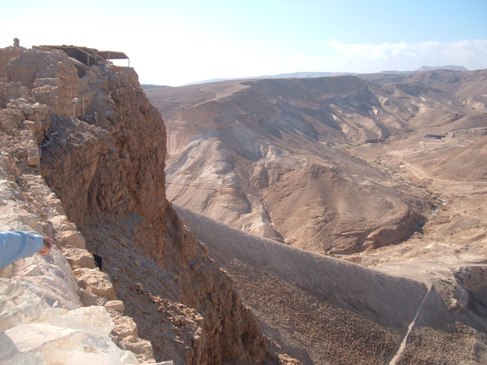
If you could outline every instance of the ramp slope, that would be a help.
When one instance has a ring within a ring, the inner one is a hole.
[[[477,319],[468,314],[460,315],[449,311],[433,287],[427,295],[429,288],[422,283],[401,277],[392,276],[354,264],[315,254],[262,238],[248,235],[177,206],[178,212],[193,233],[209,247],[210,255],[229,272],[246,304],[250,306],[260,321],[265,333],[277,347],[306,364],[379,364],[388,363],[393,360],[402,365],[402,357],[408,355],[420,360],[408,363],[418,364],[425,359],[435,359],[435,363],[454,364],[469,360],[479,364],[463,350],[466,341],[482,343],[482,334],[472,327],[478,327]],[[423,343],[440,343],[438,348]],[[394,358],[404,340],[401,353]]]

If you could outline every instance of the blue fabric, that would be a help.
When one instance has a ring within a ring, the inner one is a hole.
[[[0,269],[19,259],[30,256],[39,251],[43,245],[43,237],[39,235],[21,231],[9,231],[5,232],[0,232]]]

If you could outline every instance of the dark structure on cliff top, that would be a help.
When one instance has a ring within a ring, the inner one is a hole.
[[[90,66],[98,64],[100,61],[109,62],[116,59],[128,59],[128,65],[130,68],[130,59],[125,53],[116,51],[100,51],[96,49],[92,48],[70,45],[43,45],[39,47],[54,50],[60,50],[66,53],[69,57],[73,58],[86,65]]]

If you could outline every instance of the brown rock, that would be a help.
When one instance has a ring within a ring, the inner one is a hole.
[[[50,219],[50,221],[53,225],[57,232],[58,231],[76,231],[77,229],[76,225],[68,220],[68,218],[64,215],[56,215]]]
[[[88,306],[103,305],[106,300],[106,299],[99,296],[83,288],[79,288],[78,291],[78,295],[80,299],[84,306]]]
[[[105,306],[110,313],[110,311],[114,311],[121,314],[125,311],[125,307],[123,302],[120,300],[111,300],[105,303]]]
[[[94,117],[77,120],[59,117],[54,125],[51,142],[43,149],[42,172],[49,184],[61,199],[68,215],[87,239],[90,251],[104,257],[103,269],[116,278],[119,296],[124,302],[127,312],[136,320],[141,336],[152,339],[156,358],[169,359],[185,363],[261,363],[266,357],[264,340],[252,314],[244,308],[228,277],[222,273],[208,257],[206,249],[193,239],[165,199],[164,170],[166,136],[164,123],[156,109],[151,106],[137,82],[137,76],[131,69],[101,66],[88,68],[84,77],[77,81],[80,93],[92,96],[85,100],[86,113]],[[100,295],[107,295],[104,290],[89,288],[97,283],[90,281],[91,276],[83,273],[79,278],[81,286]],[[180,303],[191,310],[179,309],[172,315],[157,298],[166,298],[169,303]],[[66,77],[45,84],[60,91],[67,89],[61,85],[72,76],[69,70],[61,71]],[[53,111],[66,115],[66,110],[53,99],[42,99]],[[134,288],[134,283],[142,284]]]
[[[116,336],[120,338],[125,338],[129,336],[138,337],[138,333],[137,326],[133,319],[127,316],[116,315],[112,317],[113,321],[114,321],[115,327],[113,331]]]
[[[85,240],[82,234],[78,231],[65,231],[60,233],[58,237],[58,241],[64,246],[70,246],[82,249],[86,248],[85,247]]]
[[[63,253],[70,265],[74,268],[84,268],[95,269],[96,265],[92,255],[87,250],[72,246],[68,245],[62,248]]]
[[[83,268],[79,268],[74,270],[75,276],[76,276],[79,287],[89,292],[98,296],[106,298],[108,300],[112,300],[116,299],[116,295],[112,284],[107,274],[96,269]]]

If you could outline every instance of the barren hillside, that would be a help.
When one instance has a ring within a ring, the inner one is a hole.
[[[484,313],[474,306],[452,307],[444,297],[464,291],[473,283],[482,285],[482,277],[471,275],[469,284],[460,281],[447,288],[442,284],[446,277],[415,280],[381,273],[339,260],[311,253],[247,234],[179,207],[178,211],[193,233],[209,247],[210,254],[229,272],[242,295],[244,303],[248,304],[256,314],[266,335],[280,348],[305,364],[459,364],[481,364],[487,361],[487,322]],[[473,295],[463,300],[477,304]]]
[[[486,71],[466,72],[440,70],[399,75],[365,75],[361,78],[348,76],[308,79],[283,79],[224,82],[175,88],[153,87],[145,91],[166,119],[168,131],[168,160],[167,164],[168,196],[170,200],[191,210],[251,233],[278,240],[319,253],[350,253],[401,242],[422,230],[422,226],[438,202],[428,192],[400,179],[393,179],[374,163],[351,151],[351,147],[363,144],[373,146],[382,141],[393,140],[414,134],[420,138],[427,134],[443,133],[441,126],[448,125],[448,130],[485,126],[485,90]]]

